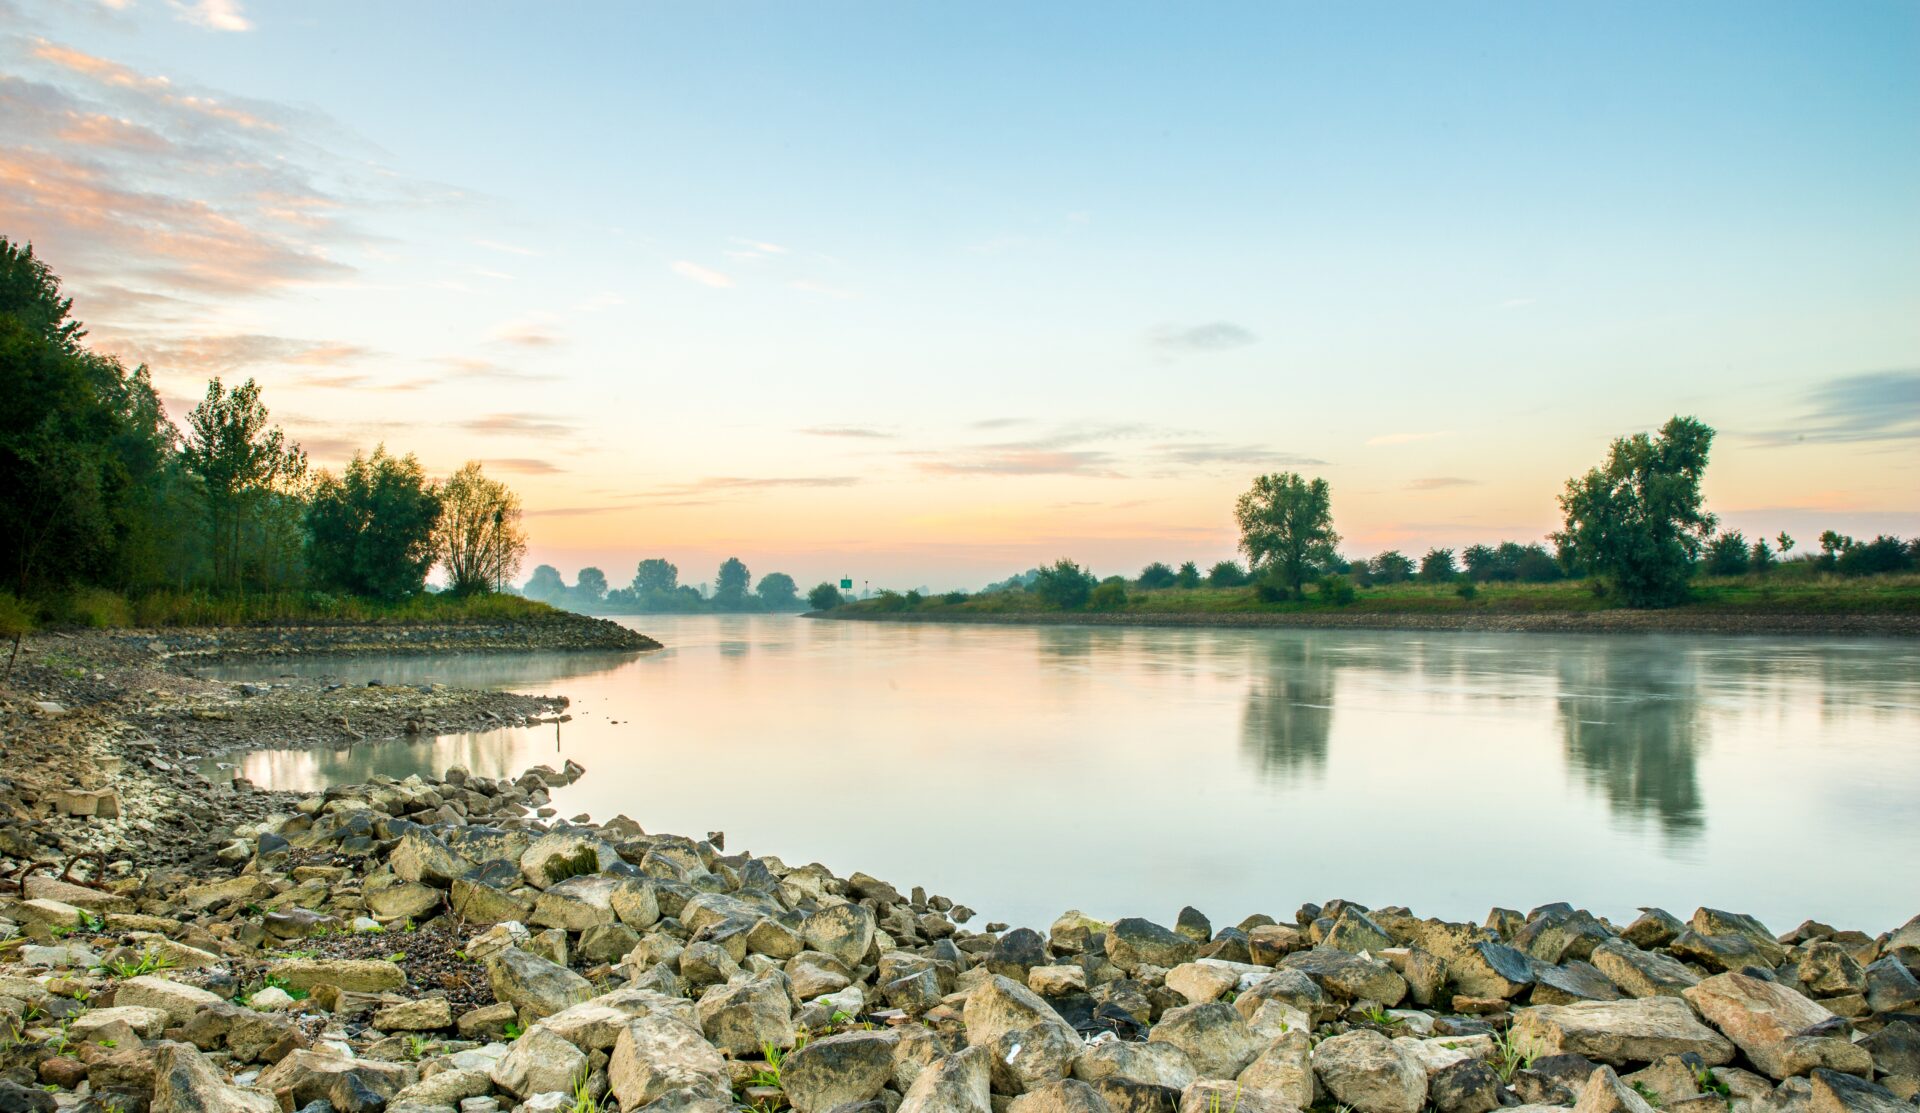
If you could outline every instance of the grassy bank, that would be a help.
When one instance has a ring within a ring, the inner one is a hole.
[[[536,620],[566,613],[543,603],[505,594],[422,594],[398,602],[316,592],[294,592],[227,596],[196,592],[158,592],[135,598],[99,589],[82,589],[71,592],[21,600],[0,593],[0,611],[24,616],[31,625],[42,628],[189,627],[236,627],[256,625],[399,625],[429,623],[455,624]]]
[[[1575,580],[1543,584],[1481,583],[1468,595],[1454,585],[1406,583],[1358,589],[1350,603],[1329,603],[1310,585],[1305,599],[1263,602],[1252,588],[1127,589],[1124,606],[1063,612],[1028,592],[938,596],[888,595],[847,605],[827,615],[847,619],[1125,624],[1205,626],[1298,625],[1515,629],[1728,629],[1906,633],[1920,625],[1920,575],[1905,573],[1864,577],[1819,575],[1707,578],[1697,581],[1689,603],[1657,611],[1631,610],[1594,591],[1589,581]]]

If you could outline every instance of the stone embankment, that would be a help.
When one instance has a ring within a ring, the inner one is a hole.
[[[1286,628],[1360,630],[1462,631],[1492,633],[1711,634],[1722,635],[1920,637],[1920,615],[1896,613],[1777,613],[1698,610],[1617,610],[1550,612],[1385,612],[1333,609],[1296,612],[976,612],[945,610],[933,612],[886,612],[856,607],[809,613],[803,617],[838,621],[911,622],[968,625],[1028,625],[1117,627],[1253,629]]]
[[[550,651],[640,651],[660,648],[659,642],[610,620],[557,611],[508,621],[445,623],[271,625],[211,629],[185,628],[130,633],[122,636],[141,639],[160,657],[195,663],[343,654],[424,655]]]
[[[1488,1113],[1509,1108],[1535,1113],[1914,1113],[1920,1062],[1920,917],[1879,936],[1808,922],[1781,934],[1745,915],[1703,907],[1684,920],[1654,908],[1623,924],[1564,905],[1490,912],[1484,923],[1456,923],[1338,900],[1217,928],[1191,907],[1163,923],[1065,913],[1044,932],[987,922],[943,896],[730,849],[719,831],[700,838],[648,832],[634,819],[557,819],[551,794],[584,771],[538,768],[508,782],[452,768],[440,779],[377,780],[302,797],[182,776],[170,782],[139,766],[143,808],[192,802],[208,815],[192,851],[162,842],[131,811],[75,817],[12,784],[0,797],[34,822],[15,829],[0,926],[0,1113],[598,1113],[775,1113]],[[66,691],[3,691],[11,777],[14,751],[49,735],[107,757],[149,695],[130,671],[101,669]],[[58,713],[31,706],[116,683],[123,694]],[[105,852],[73,863],[60,851],[90,840]],[[44,652],[29,678],[52,687]]]

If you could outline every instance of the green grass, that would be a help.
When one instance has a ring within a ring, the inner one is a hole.
[[[1407,583],[1359,588],[1353,603],[1336,606],[1323,601],[1311,583],[1304,599],[1262,603],[1251,588],[1129,589],[1125,606],[1109,613],[1147,616],[1333,613],[1475,615],[1590,613],[1625,609],[1615,599],[1597,593],[1589,580],[1569,580],[1543,584],[1479,583],[1472,597],[1464,599],[1454,584]],[[1683,614],[1920,614],[1920,575],[1909,572],[1851,578],[1788,564],[1765,576],[1703,577],[1694,580],[1691,600],[1670,610]],[[1062,614],[1028,593],[1013,592],[970,596],[958,603],[936,595],[908,607],[902,599],[861,601],[842,608],[849,614],[909,613],[926,618],[984,616],[1016,617]]]
[[[18,601],[6,596],[7,607],[30,617],[32,625],[87,628],[272,625],[289,623],[395,625],[426,622],[467,623],[528,620],[561,613],[547,604],[505,594],[470,595],[426,594],[394,602],[317,592],[223,595],[200,592],[159,591],[132,599],[109,591],[90,588]]]

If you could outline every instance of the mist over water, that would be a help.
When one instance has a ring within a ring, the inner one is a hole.
[[[589,774],[554,796],[562,816],[628,814],[652,832],[726,831],[727,846],[928,887],[1000,920],[1043,928],[1065,908],[1167,921],[1191,903],[1220,924],[1338,896],[1458,919],[1563,899],[1616,918],[1653,903],[1684,915],[1700,903],[1754,913],[1779,932],[1807,917],[1879,932],[1920,911],[1920,831],[1909,810],[1920,789],[1920,647],[1906,641],[1332,631],[975,627],[824,622],[773,616],[639,616],[620,619],[668,646],[637,658],[570,655],[335,660],[222,668],[216,675],[255,680],[295,670],[344,680],[491,686],[572,697],[571,723],[326,751],[258,751],[239,763],[256,784],[292,790],[463,766],[490,777],[574,758]]]

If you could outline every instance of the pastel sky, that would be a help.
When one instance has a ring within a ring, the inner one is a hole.
[[[1920,4],[994,4],[270,3],[259,0],[0,0],[0,234],[33,242],[66,278],[97,346],[149,363],[177,418],[215,375],[260,379],[276,418],[325,465],[383,441],[443,473],[474,457],[524,493],[534,562],[600,566],[623,584],[640,556],[667,555],[695,582],[729,554],[808,583],[843,574],[895,586],[974,586],[1061,555],[1107,573],[1232,555],[1231,500],[1261,470],[1325,475],[1348,554],[1545,536],[1563,480],[1599,460],[1609,439],[1690,412],[1721,430],[1706,484],[1711,508],[1748,533],[1920,533]]]

